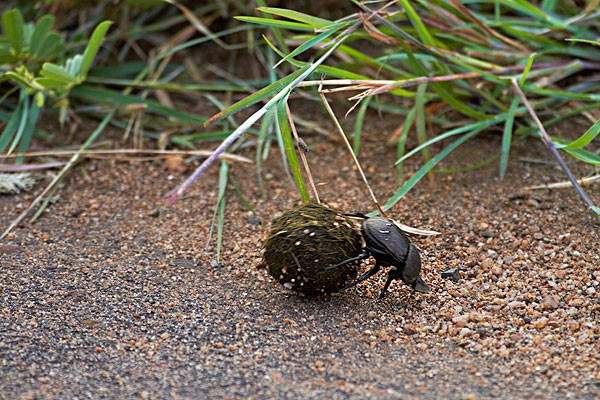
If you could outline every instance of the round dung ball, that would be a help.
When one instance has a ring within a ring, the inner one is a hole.
[[[343,212],[316,203],[308,203],[287,211],[272,221],[270,231],[264,245],[264,260],[270,275],[286,287],[309,297],[336,291],[357,277],[358,270],[357,262],[353,262],[328,270],[324,268],[359,255],[362,249],[362,240],[351,219],[343,215]]]

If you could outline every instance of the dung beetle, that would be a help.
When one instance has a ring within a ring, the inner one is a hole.
[[[362,252],[357,256],[327,267],[325,269],[333,269],[345,264],[365,259],[371,256],[375,259],[375,266],[367,271],[355,281],[341,288],[340,291],[350,288],[374,275],[383,267],[391,267],[388,273],[388,277],[380,295],[379,300],[384,297],[388,288],[393,280],[400,279],[406,284],[412,287],[415,292],[430,293],[430,287],[420,278],[421,263],[418,249],[410,241],[406,235],[392,220],[380,217],[368,217],[363,214],[345,214],[364,219],[360,230],[366,245]]]

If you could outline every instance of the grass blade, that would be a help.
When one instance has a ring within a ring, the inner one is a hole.
[[[301,196],[303,203],[307,203],[310,199],[307,191],[306,186],[300,167],[296,152],[291,130],[289,125],[286,107],[288,97],[286,96],[277,104],[277,121],[282,142],[283,142],[286,156],[290,170],[297,188]]]
[[[265,87],[228,107],[224,110],[213,116],[204,123],[207,125],[215,121],[222,119],[247,107],[263,100],[268,97],[275,95],[305,72],[309,69],[309,64],[304,66],[304,67],[277,81],[272,83]]]
[[[508,161],[512,138],[514,121],[517,108],[520,101],[519,98],[515,98],[512,102],[508,111],[507,116],[504,127],[501,150],[500,165],[500,180],[504,179],[505,173],[508,165]]]
[[[225,195],[228,182],[228,178],[229,166],[227,162],[223,160],[219,171],[218,207],[217,216],[217,252],[216,257],[217,263],[220,263],[220,258],[222,246],[224,224],[225,214],[226,196]]]
[[[448,146],[442,151],[431,159],[412,176],[382,207],[385,212],[392,207],[409,191],[436,165],[451,152],[466,141],[473,137],[484,129],[484,127],[480,126],[461,137]]]
[[[528,58],[526,65],[518,85],[522,86],[524,85],[527,78],[527,76],[530,70],[533,63],[534,59],[537,54],[538,53],[532,53]]]

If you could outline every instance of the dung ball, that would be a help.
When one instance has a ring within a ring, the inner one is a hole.
[[[359,267],[354,263],[349,263],[327,271],[325,268],[358,255],[362,249],[361,237],[355,228],[353,222],[340,211],[318,204],[308,203],[287,211],[272,221],[270,231],[264,245],[264,260],[270,275],[286,287],[309,297],[336,291],[357,277]]]

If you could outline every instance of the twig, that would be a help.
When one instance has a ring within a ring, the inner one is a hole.
[[[30,157],[51,156],[58,157],[71,156],[74,154],[78,154],[83,157],[92,157],[106,155],[131,154],[135,155],[140,154],[162,155],[166,156],[175,155],[193,156],[208,157],[212,155],[214,151],[202,150],[163,150],[141,149],[113,149],[109,150],[65,151],[66,150],[56,151],[47,151],[20,153],[14,153],[10,155],[1,155],[0,159],[9,159],[21,157]],[[233,162],[252,163],[254,162],[248,158],[230,153],[222,153],[217,158]]]
[[[525,190],[548,189],[555,189],[566,188],[572,185],[569,181],[563,181],[561,182],[530,186],[526,187]],[[582,185],[591,184],[600,181],[600,174],[599,174],[588,177],[582,178],[577,181]]]
[[[600,220],[600,215],[595,210],[599,209],[594,205],[569,169],[547,133],[544,127],[519,85],[516,78],[512,78],[511,82],[516,91],[519,95],[541,133],[542,140],[550,150],[574,187],[584,202],[588,207],[595,214],[597,219]]]
[[[319,90],[319,94],[322,100],[322,101],[342,138],[350,153],[352,157],[356,167],[360,174],[367,188],[371,198],[374,204],[381,216],[386,217],[385,213],[381,207],[371,187],[370,186],[362,168],[353,150],[352,146],[349,142],[347,138],[328,101],[320,87]]]

